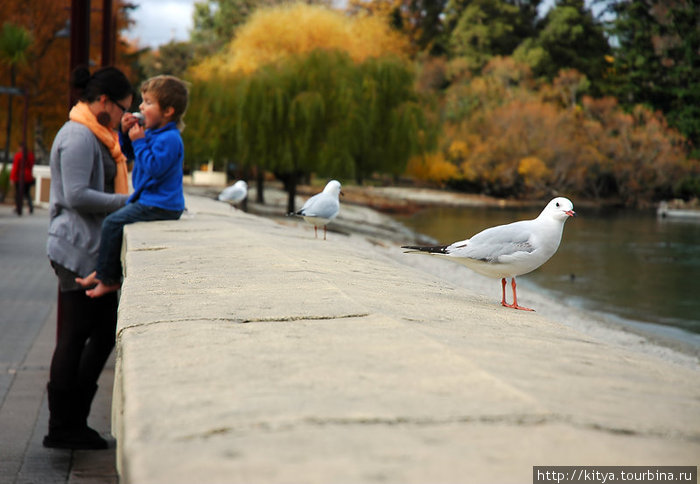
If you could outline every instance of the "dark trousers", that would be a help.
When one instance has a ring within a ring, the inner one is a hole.
[[[23,190],[20,189],[20,184],[15,182],[15,189],[16,211],[19,215],[23,202],[23,199],[26,198],[30,213],[33,213],[33,203],[30,190],[33,185],[34,187],[35,181],[25,182],[23,186]]]
[[[84,389],[93,389],[115,344],[118,302],[117,293],[110,293],[99,298],[92,299],[82,290],[59,292],[58,309],[58,324],[57,339],[50,370],[50,383],[53,387],[69,391]]]
[[[123,235],[123,229],[125,225],[142,221],[175,220],[181,216],[182,211],[173,211],[144,205],[136,202],[128,204],[106,217],[102,225],[101,242],[97,265],[97,278],[105,284],[118,284],[121,280],[122,273],[121,260],[121,254]]]

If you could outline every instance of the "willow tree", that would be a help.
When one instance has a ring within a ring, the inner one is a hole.
[[[239,131],[239,144],[241,157],[254,159],[284,182],[289,195],[288,209],[293,212],[297,181],[312,173],[324,177],[340,178],[354,176],[358,181],[375,172],[397,174],[404,171],[410,157],[428,146],[425,135],[428,123],[417,101],[411,72],[405,63],[394,58],[369,59],[357,65],[345,52],[319,49],[308,54],[298,55],[258,70],[252,75],[242,103]]]
[[[350,135],[350,151],[354,164],[356,181],[361,184],[364,178],[375,172],[388,173],[397,175],[404,171],[409,158],[426,146],[425,133],[427,122],[414,90],[414,76],[405,63],[398,59],[385,57],[368,59],[358,66],[358,74],[356,100],[351,106],[348,131]]]
[[[354,86],[351,81],[357,68],[346,54],[336,51],[315,50],[309,54],[291,57],[258,70],[250,76],[247,90],[241,100],[239,121],[238,125],[240,156],[250,160],[272,172],[284,183],[289,195],[288,210],[293,211],[297,184],[300,178],[315,173],[320,176],[338,177],[352,174],[351,158],[347,154],[347,139],[343,128],[352,102]]]
[[[239,162],[238,127],[241,92],[245,91],[247,81],[243,78],[224,78],[214,77],[204,82],[193,82],[190,89],[190,101],[186,117],[187,126],[183,133],[183,138],[187,146],[186,155],[186,161],[191,165],[204,160],[214,160],[215,166],[223,168],[228,163],[234,161]]]
[[[217,106],[227,114],[213,116],[217,109],[207,109],[206,124],[217,123],[220,129],[236,133],[235,156],[240,161],[272,172],[285,183],[289,196],[288,209],[293,212],[296,186],[300,178],[312,174],[337,178],[356,176],[360,179],[370,173],[385,171],[396,173],[404,169],[409,157],[420,144],[420,130],[423,123],[413,90],[413,76],[408,63],[400,55],[407,44],[383,22],[373,17],[349,18],[328,9],[298,4],[260,11],[240,30],[228,49],[193,69],[194,81],[207,84],[218,82],[234,94],[220,96],[232,102],[217,101]]]

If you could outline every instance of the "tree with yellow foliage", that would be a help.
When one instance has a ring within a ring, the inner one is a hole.
[[[320,6],[312,6],[301,3],[296,3],[257,10],[246,24],[239,28],[233,41],[219,53],[205,60],[193,69],[193,74],[196,78],[205,79],[213,75],[230,75],[240,71],[249,74],[261,67],[278,61],[292,55],[308,53],[316,49],[338,50],[347,53],[354,62],[361,62],[368,58],[389,55],[402,56],[407,50],[407,40],[391,29],[382,18],[371,16],[348,17],[339,12]]]
[[[353,15],[371,15],[382,19],[393,28],[407,37],[411,45],[410,53],[426,52],[432,55],[442,55],[447,51],[442,38],[443,32],[443,24],[442,19],[444,10],[448,2],[447,0],[348,0],[346,11]]]
[[[194,3],[193,26],[190,37],[193,49],[198,57],[211,55],[230,42],[239,27],[246,23],[253,12],[260,8],[289,3],[289,0],[199,0]],[[307,4],[316,4],[329,5],[332,0],[305,0]]]

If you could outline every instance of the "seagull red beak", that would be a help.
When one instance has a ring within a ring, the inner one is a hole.
[[[577,216],[575,212],[572,210],[570,210],[565,212],[568,216],[572,217],[576,217]]]

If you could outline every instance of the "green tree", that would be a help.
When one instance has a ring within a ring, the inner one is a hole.
[[[21,64],[26,63],[28,50],[32,43],[32,37],[29,31],[22,27],[9,22],[5,22],[0,33],[0,62],[9,66],[10,70],[10,79],[11,87],[16,87],[17,66]],[[6,141],[4,155],[4,162],[9,161],[9,156],[13,111],[13,100],[12,95],[8,95],[7,127],[6,134]]]
[[[511,55],[515,48],[526,39],[534,36],[537,28],[537,8],[541,0],[449,0],[444,11],[446,41],[451,57],[464,57],[472,69],[477,70],[485,65],[492,57]]]
[[[664,53],[674,61],[669,68],[669,82],[673,94],[666,116],[670,124],[675,127],[688,138],[693,148],[692,156],[700,159],[700,85],[697,81],[700,77],[700,6],[695,2],[684,2],[677,6],[670,7],[668,27],[664,26],[662,34],[673,37],[675,42],[670,43]]]
[[[453,56],[466,58],[472,67],[478,69],[487,63],[493,56],[508,55],[518,46],[520,39],[515,35],[516,25],[521,21],[518,7],[501,0],[473,0],[462,12],[450,36],[449,46]]]
[[[626,2],[615,0],[607,6],[614,16],[612,31],[619,45],[615,50],[615,75],[610,84],[610,92],[619,98],[623,106],[630,110],[637,104],[644,104],[665,114],[671,125],[679,129],[691,143],[693,149],[692,156],[700,157],[700,86],[696,81],[700,76],[700,65],[698,53],[700,48],[700,6],[693,0],[680,0],[676,2],[653,0]]]
[[[236,28],[244,23],[255,8],[256,8],[266,0],[207,0],[194,3],[193,28],[191,35],[192,42],[196,47],[200,55],[204,56],[213,54],[219,50],[232,39]]]
[[[605,56],[610,54],[610,48],[605,33],[603,24],[595,19],[591,11],[586,8],[583,0],[560,0],[547,14],[542,23],[542,27],[537,36],[525,40],[514,53],[515,58],[528,64],[536,76],[543,76],[550,80],[554,79],[561,69],[575,69],[585,75],[588,79],[597,80],[601,79],[607,66]]]
[[[345,52],[318,49],[310,53],[290,57],[280,64],[268,66],[253,74],[241,110],[241,147],[249,159],[255,158],[284,181],[288,192],[288,210],[293,212],[297,181],[312,173],[322,176],[340,178],[354,175],[359,180],[374,172],[399,174],[403,171],[410,156],[420,150],[420,131],[425,128],[425,120],[415,101],[411,73],[403,62],[393,58],[370,58],[356,65]]]
[[[420,144],[427,142],[425,129],[427,125],[427,121],[419,104],[413,87],[414,77],[404,63],[394,58],[367,59],[359,66],[359,88],[356,94],[358,98],[352,105],[347,130],[351,137],[350,153],[354,162],[355,179],[361,184],[363,179],[375,172],[398,175],[404,170],[409,158],[423,148]]]
[[[182,135],[187,148],[185,152],[185,162],[192,169],[197,169],[201,163],[211,160],[215,161],[215,165],[219,168],[225,167],[229,162],[239,162],[238,129],[239,116],[238,111],[246,84],[243,79],[231,79],[213,78],[205,82],[192,82],[189,92],[190,100],[186,117],[187,126]]]
[[[239,159],[245,164],[253,164],[272,172],[284,183],[288,193],[288,211],[293,211],[297,184],[300,178],[314,172],[322,176],[332,173],[336,177],[351,173],[347,158],[336,160],[344,151],[335,135],[342,133],[336,127],[343,122],[351,83],[347,82],[348,72],[355,68],[348,56],[337,51],[316,50],[310,53],[292,56],[278,63],[264,66],[250,75],[236,111],[240,116],[237,124]]]
[[[442,55],[447,52],[447,48],[441,40],[444,30],[442,19],[442,14],[448,0],[403,0],[406,5],[406,9],[408,12],[408,21],[415,33],[413,39],[419,51],[427,50],[434,55]]]
[[[194,49],[191,43],[172,41],[160,46],[157,51],[150,51],[146,52],[141,56],[140,60],[145,78],[149,78],[156,75],[165,74],[182,77],[193,61],[194,57]]]

